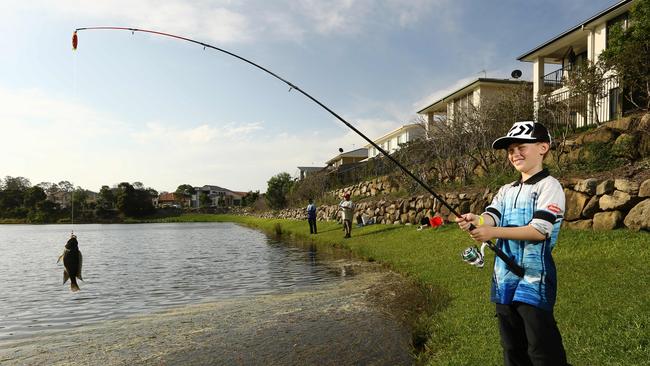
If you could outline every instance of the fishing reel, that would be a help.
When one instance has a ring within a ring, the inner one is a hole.
[[[461,255],[463,260],[464,261],[469,264],[476,267],[480,268],[484,267],[485,247],[489,245],[485,242],[481,244],[480,251],[476,246],[472,246],[467,248],[463,251]]]

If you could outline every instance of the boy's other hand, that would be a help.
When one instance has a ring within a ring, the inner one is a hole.
[[[472,213],[468,213],[460,216],[455,219],[461,229],[465,231],[469,231],[470,225],[478,226],[478,216]]]

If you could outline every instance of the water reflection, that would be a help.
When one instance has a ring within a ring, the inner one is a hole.
[[[80,282],[81,292],[71,293],[68,285],[61,286],[63,267],[55,264],[68,237],[70,227],[63,225],[30,226],[26,225],[0,226],[0,277],[3,281],[0,293],[0,340],[50,329],[63,329],[94,321],[141,313],[177,305],[241,296],[292,291],[297,288],[338,280],[335,274],[319,262],[315,246],[303,249],[287,246],[270,239],[260,232],[228,223],[185,223],[177,224],[99,225],[77,225],[75,229],[84,258],[83,275],[85,281]]]

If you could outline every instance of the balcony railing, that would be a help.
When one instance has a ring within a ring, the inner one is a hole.
[[[548,92],[559,89],[563,86],[564,78],[564,74],[566,70],[563,68],[559,69],[543,76],[543,82],[544,90]]]
[[[552,94],[550,89],[546,91],[546,97],[540,111],[545,116],[540,116],[541,119],[553,119],[546,122],[552,125],[558,123],[568,125],[574,128],[596,123],[600,123],[615,119],[626,113],[623,107],[623,100],[617,78],[611,77],[604,80],[599,95],[594,98],[576,94],[568,90],[558,93]]]

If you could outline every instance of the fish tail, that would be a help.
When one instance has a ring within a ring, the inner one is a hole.
[[[75,277],[73,275],[70,279],[71,281],[71,291],[74,292],[80,291],[80,289],[78,285]]]

